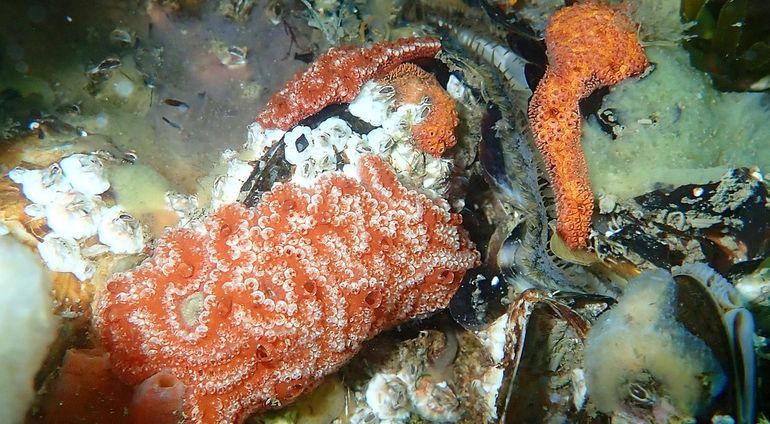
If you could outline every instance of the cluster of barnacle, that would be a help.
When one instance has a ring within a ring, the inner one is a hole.
[[[80,280],[90,279],[95,271],[95,264],[88,258],[109,252],[115,254],[135,254],[141,251],[145,244],[142,226],[118,205],[108,206],[100,197],[110,186],[103,163],[98,156],[90,154],[73,154],[42,169],[15,168],[8,175],[10,179],[21,185],[23,194],[32,202],[24,210],[27,215],[44,220],[50,230],[42,239],[38,247],[42,259],[51,270],[59,272],[71,272]],[[96,235],[97,241],[91,240]]]
[[[397,341],[395,349],[390,349],[384,357],[379,357],[368,352],[362,353],[368,367],[359,370],[355,363],[343,370],[343,374],[357,382],[350,385],[353,389],[351,422],[362,423],[375,421],[397,423],[405,423],[418,417],[427,422],[455,422],[469,413],[458,394],[463,382],[455,370],[455,358],[459,348],[457,337],[450,328],[446,331],[428,330],[420,331],[416,337]],[[391,336],[386,335],[373,341],[374,344],[393,343]]]
[[[400,177],[434,196],[443,196],[449,187],[453,165],[450,160],[432,155],[422,150],[413,138],[412,128],[424,120],[431,112],[430,104],[424,101],[394,106],[393,87],[369,80],[362,88],[360,93],[340,115],[347,115],[348,121],[339,116],[333,116],[314,124],[309,122],[305,125],[297,125],[287,132],[273,129],[265,129],[254,123],[250,128],[249,139],[246,148],[257,156],[266,155],[277,141],[281,140],[285,165],[293,170],[287,180],[305,187],[311,186],[322,173],[340,171],[350,176],[355,176],[358,160],[363,154],[376,154],[386,159]],[[230,168],[241,166],[244,162],[232,162]]]

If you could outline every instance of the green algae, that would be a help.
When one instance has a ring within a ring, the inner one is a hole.
[[[770,5],[767,1],[745,0],[682,0],[681,16],[692,24],[686,45],[694,66],[709,73],[716,88],[726,91],[767,91],[770,87],[770,27],[766,24],[770,18]]]

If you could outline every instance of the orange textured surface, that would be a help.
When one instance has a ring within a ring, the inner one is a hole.
[[[581,124],[578,102],[597,88],[616,84],[624,79],[642,73],[649,64],[637,36],[636,27],[624,14],[608,5],[595,2],[586,2],[563,8],[554,14],[546,30],[546,43],[549,65],[530,102],[528,115],[538,148],[543,154],[556,196],[557,218],[557,231],[569,247],[574,249],[585,246],[589,235],[594,203],[585,159],[580,142]]]
[[[256,118],[256,122],[264,128],[275,128],[287,130],[303,119],[314,114],[330,104],[349,103],[359,94],[361,87],[366,81],[384,75],[398,65],[411,60],[436,56],[441,46],[439,39],[429,37],[422,38],[405,38],[390,42],[382,42],[359,48],[349,46],[333,48],[318,57],[316,61],[306,70],[297,74],[282,90],[272,96],[265,108]]]
[[[150,377],[135,388],[131,403],[128,409],[132,424],[142,424],[146,423],[161,424],[175,424],[182,421],[182,404],[186,387],[174,376],[166,372],[162,371]]]
[[[96,423],[131,424],[131,418],[124,413],[131,400],[133,389],[119,380],[110,370],[110,364],[104,351],[92,349],[71,349],[66,352],[62,365],[55,380],[52,384],[43,404],[41,416],[31,421],[48,424],[87,424]]]
[[[423,151],[437,157],[456,144],[455,130],[459,122],[454,102],[447,92],[440,85],[434,76],[413,64],[408,63],[399,65],[382,78],[380,82],[394,86],[397,104],[418,104],[425,100],[430,103],[430,112],[427,117],[412,127],[412,136]]]
[[[175,424],[182,421],[181,404],[184,386],[172,376],[161,372],[152,376],[134,388],[121,381],[112,371],[107,353],[98,349],[72,349],[67,351],[60,369],[45,395],[40,414],[31,416],[30,423],[53,424],[93,424],[98,423],[121,424]]]
[[[479,255],[461,225],[461,216],[451,213],[445,200],[432,200],[401,185],[388,165],[379,157],[363,156],[359,166],[360,181],[337,174],[323,175],[311,190],[291,184],[277,184],[252,210],[237,203],[225,206],[205,221],[205,231],[178,229],[168,232],[159,242],[153,256],[131,272],[114,275],[97,305],[95,318],[104,345],[110,353],[115,371],[128,383],[135,384],[162,370],[171,373],[186,386],[184,412],[189,422],[241,422],[252,412],[285,404],[312,387],[352,357],[366,340],[383,329],[446,306],[466,271],[479,262]]]

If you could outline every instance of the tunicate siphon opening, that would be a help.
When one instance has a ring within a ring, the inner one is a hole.
[[[454,280],[454,273],[446,269],[441,271],[438,275],[438,282],[439,284],[448,285],[452,284]]]
[[[364,299],[366,304],[370,307],[375,308],[379,307],[381,303],[381,293],[377,290],[373,290],[366,295],[365,299]]]
[[[265,345],[259,344],[258,344],[256,348],[255,357],[258,362],[266,362],[271,360],[271,355],[270,351]]]
[[[157,387],[162,388],[170,388],[174,386],[179,380],[174,376],[169,374],[160,374],[155,382]]]
[[[304,386],[299,383],[292,383],[287,386],[284,393],[284,398],[288,400],[293,399],[300,395],[304,390]]]
[[[302,287],[306,294],[311,295],[315,295],[317,289],[316,284],[312,281],[306,281],[303,285]]]
[[[193,266],[185,262],[180,262],[176,269],[178,274],[182,277],[184,278],[188,278],[192,277],[194,273],[194,269]]]

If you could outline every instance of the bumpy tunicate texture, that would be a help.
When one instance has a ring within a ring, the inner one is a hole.
[[[624,14],[603,3],[589,1],[560,9],[551,19],[545,34],[549,64],[531,99],[528,112],[529,120],[537,145],[543,155],[555,193],[558,219],[557,230],[568,246],[574,248],[586,246],[594,204],[586,163],[580,143],[581,135],[581,121],[578,102],[599,87],[613,85],[629,77],[641,73],[649,64],[637,36],[636,27]]]
[[[96,308],[96,320],[104,347],[108,350],[116,373],[132,385],[164,369],[186,385],[184,411],[191,422],[240,422],[253,411],[280,406],[320,383],[322,377],[338,369],[360,349],[362,342],[387,327],[446,306],[467,269],[478,264],[479,256],[461,225],[460,215],[452,214],[445,200],[432,200],[401,185],[387,163],[375,156],[363,156],[359,163],[359,181],[338,173],[322,175],[312,189],[289,183],[276,185],[253,210],[236,203],[223,207],[203,223],[204,231],[181,229],[169,232],[159,241],[153,256],[133,271],[113,276]]]
[[[441,48],[440,40],[430,37],[422,38],[405,38],[390,42],[382,42],[359,48],[348,46],[333,48],[322,55],[305,71],[298,74],[280,91],[271,97],[264,111],[257,116],[256,121],[261,127],[287,130],[303,119],[319,111],[329,104],[350,102],[357,96],[366,81],[384,74],[400,64],[414,59],[435,56]]]

